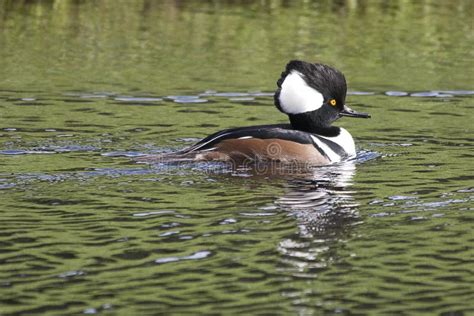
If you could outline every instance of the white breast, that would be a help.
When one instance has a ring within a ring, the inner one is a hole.
[[[329,140],[337,144],[342,147],[349,157],[351,158],[356,156],[355,144],[353,139],[351,135],[348,131],[343,128],[340,128],[340,132],[338,136],[334,137],[326,137],[318,135],[319,137],[311,136],[313,140],[326,154],[332,162],[340,162],[342,159],[342,157],[331,149],[330,147],[317,138],[320,137]]]

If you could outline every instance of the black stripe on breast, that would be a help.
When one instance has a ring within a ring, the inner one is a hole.
[[[326,145],[335,153],[342,158],[344,158],[348,156],[347,152],[345,151],[343,147],[336,143],[332,141],[322,137],[317,136],[319,135],[313,135],[316,137],[322,142]],[[317,146],[316,143],[315,146]]]
[[[317,149],[319,153],[330,161],[331,161],[331,160],[324,150],[319,147],[317,143],[315,143],[312,139],[312,145]]]

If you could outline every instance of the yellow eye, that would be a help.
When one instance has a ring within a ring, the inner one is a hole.
[[[335,99],[332,99],[329,101],[330,105],[335,106],[336,106],[337,103]]]

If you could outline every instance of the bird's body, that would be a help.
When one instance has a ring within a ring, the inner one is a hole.
[[[207,160],[234,161],[238,163],[246,161],[267,161],[271,160],[283,162],[303,162],[318,165],[322,165],[340,161],[344,159],[355,155],[355,149],[351,135],[342,128],[339,135],[334,137],[327,137],[294,129],[288,124],[280,124],[278,125],[268,125],[244,127],[225,130],[210,135],[194,145],[174,154],[179,156],[192,158],[196,160]]]
[[[247,162],[276,161],[287,163],[302,163],[314,165],[325,165],[341,161],[356,154],[355,145],[351,134],[343,128],[331,126],[332,122],[342,116],[363,117],[368,118],[369,114],[356,112],[345,106],[346,88],[346,82],[343,74],[331,67],[321,64],[313,64],[301,61],[290,61],[277,83],[278,88],[274,96],[275,104],[278,109],[289,116],[290,124],[253,126],[228,129],[212,134],[190,147],[169,155],[174,159],[182,159],[198,161],[224,161],[239,164]]]

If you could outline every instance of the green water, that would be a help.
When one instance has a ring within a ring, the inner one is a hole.
[[[177,314],[368,315],[469,315],[474,313],[474,211],[473,147],[474,41],[472,1],[144,1],[5,1],[0,1],[0,315],[54,315],[87,314],[135,315]],[[342,119],[336,123],[353,133],[359,152],[357,160],[308,172],[279,175],[246,170],[234,171],[207,164],[177,166],[137,164],[133,157],[182,148],[221,128],[287,121],[274,107],[271,94],[286,62],[294,58],[331,64],[345,72],[351,93],[347,101],[354,109],[371,113],[372,120]],[[405,92],[401,98],[389,91]]]

